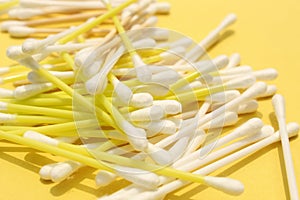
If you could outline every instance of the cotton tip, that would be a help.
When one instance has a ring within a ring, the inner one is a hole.
[[[17,115],[13,114],[0,113],[0,123],[11,122],[15,121],[17,117]]]
[[[159,185],[160,184],[159,177],[155,174],[151,172],[134,168],[125,167],[121,166],[116,166],[114,169],[118,175],[135,184],[143,188],[152,190],[157,188]]]
[[[286,117],[285,104],[285,100],[283,96],[279,94],[276,94],[272,99],[272,103],[277,117],[279,122],[280,119],[285,119]]]
[[[267,88],[266,92],[263,94],[258,96],[257,98],[267,98],[275,95],[277,91],[277,87],[274,85],[268,85]]]
[[[215,64],[218,69],[224,68],[227,64],[228,66],[229,60],[228,56],[224,55],[221,55],[213,59],[213,63]]]
[[[146,83],[151,81],[152,79],[152,74],[148,67],[149,66],[140,66],[135,68],[138,80],[143,83]]]
[[[163,149],[153,145],[154,144],[149,143],[148,145],[148,149],[146,151],[148,154],[157,164],[162,165],[167,165],[171,163],[172,162],[172,158],[170,153],[167,151]]]
[[[156,29],[152,32],[151,37],[152,38],[157,41],[164,41],[169,39],[170,32],[169,31],[169,30],[160,29]]]
[[[258,102],[256,100],[252,100],[248,102],[243,104],[238,107],[238,114],[247,114],[251,113],[256,112],[259,106]]]
[[[23,21],[9,20],[11,21],[6,21],[2,22],[1,27],[1,31],[6,32],[12,27],[19,26],[25,26],[26,24],[27,23]]]
[[[300,128],[298,123],[292,122],[293,123],[288,123],[287,128],[288,134],[289,132],[289,137],[292,137],[297,136]]]
[[[43,43],[44,42],[35,39],[29,38],[30,39],[26,39],[23,43],[22,46],[22,50],[24,53],[31,54],[35,52],[36,50],[40,49]]]
[[[11,46],[7,49],[6,53],[7,57],[13,60],[18,60],[23,58],[27,55],[22,51],[22,47],[20,46]]]
[[[9,73],[10,69],[10,67],[1,67],[0,70],[0,75],[4,75],[3,74]]]
[[[23,136],[25,138],[26,138],[37,141],[53,146],[57,146],[59,143],[58,141],[50,137],[44,135],[40,133],[33,131],[26,131]]]
[[[126,134],[129,141],[135,150],[139,151],[143,151],[148,148],[148,143],[146,131],[144,129],[138,128],[132,125],[132,124],[125,120],[120,121],[122,122],[118,122],[120,127],[121,127]]]
[[[154,106],[148,107],[134,111],[130,113],[129,114],[129,119],[132,121],[147,121],[160,120],[164,115],[165,114],[163,109],[162,107],[157,105],[152,105]]]
[[[171,43],[170,46],[171,49],[177,47],[182,47],[186,48],[190,47],[193,43],[193,40],[189,38],[185,37],[182,38],[177,40]]]
[[[127,105],[130,101],[132,97],[133,94],[130,88],[123,83],[119,81],[118,82],[115,86],[114,91],[116,94],[118,98],[122,103]]]
[[[147,85],[142,85],[138,86],[135,88],[135,92],[143,93],[145,92],[150,94],[154,97],[162,97],[166,95],[169,91],[169,89],[161,85],[157,84],[149,84]]]
[[[96,186],[99,187],[103,187],[108,185],[112,183],[117,177],[117,175],[113,173],[103,170],[100,170],[97,174],[95,178]]]
[[[219,74],[222,75],[238,75],[252,73],[253,70],[252,67],[248,66],[242,66],[235,68],[231,68],[219,71]]]
[[[133,107],[138,108],[148,107],[153,105],[153,96],[151,94],[147,93],[135,93],[137,94],[133,94],[129,104]]]
[[[218,27],[220,31],[219,32],[222,30],[226,29],[227,27],[235,23],[237,19],[237,18],[236,14],[230,13],[232,14],[227,15],[223,21],[221,23],[219,27]]]
[[[164,2],[157,2],[156,4],[155,2],[156,10],[156,14],[169,14],[170,12],[171,7],[170,3]]]
[[[152,73],[148,66],[144,63],[138,55],[133,55],[135,56],[132,56],[133,63],[136,71],[137,79],[143,83],[150,82],[152,79]]]
[[[179,74],[174,70],[168,70],[164,71],[157,73],[152,76],[152,81],[150,82],[163,85],[167,87],[172,84],[178,81],[180,78]]]
[[[158,120],[160,121],[142,122],[136,122],[136,125],[142,128],[146,129],[147,137],[152,137],[159,133],[164,134],[173,134],[175,133],[177,129],[177,125],[172,121],[168,120]]]
[[[206,101],[216,102],[217,103],[225,103],[234,99],[238,97],[239,95],[240,97],[240,92],[237,90],[229,90],[227,91],[221,92],[213,94],[207,97],[206,96]]]
[[[158,22],[158,18],[156,16],[152,16],[150,17],[142,24],[146,27],[152,27],[156,26],[157,22]]]
[[[17,99],[25,99],[41,93],[46,91],[52,88],[53,86],[53,84],[51,83],[36,83],[38,84],[33,84],[20,86],[15,89],[14,92],[14,97]]]
[[[266,92],[267,88],[267,84],[263,82],[256,82],[256,83],[246,90],[242,95],[244,98],[250,98],[248,99],[255,98],[260,95]]]
[[[0,98],[10,98],[14,97],[14,91],[8,89],[0,88]]]
[[[237,135],[239,137],[243,137],[255,134],[256,133],[263,128],[264,125],[261,119],[257,118],[252,118],[234,130],[232,133]]]
[[[244,191],[244,185],[239,181],[233,179],[221,177],[217,177],[208,176],[204,177],[204,180],[207,185],[212,187],[218,190],[228,194],[237,196],[238,195],[242,194]]]
[[[173,48],[168,51],[162,52],[160,55],[160,56],[163,60],[164,64],[167,63],[167,64],[172,63],[170,64],[175,63],[173,62],[177,60],[181,57],[183,57],[186,51],[186,48],[182,47],[177,47]]]
[[[41,10],[28,8],[15,8],[10,10],[9,10],[8,14],[11,18],[26,19],[30,18],[34,16],[39,15],[45,13]]]
[[[270,68],[266,69],[265,69],[253,72],[253,73],[257,80],[262,81],[268,81],[276,79],[278,77],[278,73],[276,69]]]
[[[51,171],[50,177],[51,175],[51,180],[54,182],[60,182],[66,179],[77,170],[82,166],[79,162],[71,161],[65,161],[67,162],[62,162],[55,165]]]
[[[225,67],[228,69],[233,68],[239,65],[241,61],[241,57],[240,54],[236,53],[235,53],[231,55],[229,61],[228,65]]]
[[[13,37],[23,38],[35,33],[36,31],[36,29],[28,27],[20,26],[13,26],[8,29],[8,33]]]
[[[227,89],[244,89],[248,88],[253,85],[256,81],[256,78],[255,77],[250,75],[246,75],[246,76],[239,77],[229,81],[225,83]]]
[[[8,103],[4,102],[0,102],[0,111],[4,111],[7,110],[8,106]]]
[[[51,180],[51,172],[53,168],[53,167],[57,165],[57,163],[52,163],[54,164],[49,164],[42,167],[41,168],[39,172],[40,178],[44,180]]]
[[[181,103],[175,100],[157,100],[153,102],[153,105],[159,106],[164,110],[165,114],[167,114],[174,115],[182,112],[182,107]]]
[[[95,75],[87,81],[85,83],[85,87],[88,93],[93,95],[95,94],[99,94],[103,93],[107,86],[108,82],[107,78],[102,75],[104,74],[100,73],[98,73]]]

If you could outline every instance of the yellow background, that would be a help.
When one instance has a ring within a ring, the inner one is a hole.
[[[262,1],[256,0],[206,0],[166,0],[172,4],[171,15],[160,17],[159,26],[168,28],[178,31],[199,41],[223,19],[226,14],[233,12],[238,15],[238,22],[230,28],[231,34],[209,52],[211,57],[223,54],[229,55],[238,51],[242,57],[242,64],[249,65],[256,69],[260,69],[268,67],[275,67],[279,72],[279,77],[275,82],[279,89],[279,93],[285,95],[287,106],[287,120],[300,122],[299,118],[300,106],[299,102],[300,92],[299,88],[300,56],[300,0],[266,0]],[[73,179],[57,184],[39,181],[38,171],[41,166],[59,158],[35,151],[28,148],[0,141],[0,199],[6,200],[27,199],[73,199],[90,200],[121,187],[124,181],[119,181],[108,187],[96,189],[93,180],[95,172],[91,175],[94,170],[87,168],[80,170]],[[288,199],[288,192],[281,147],[279,143],[262,150],[234,164],[217,171],[214,175],[228,176],[242,181],[245,185],[245,193],[238,197],[233,197],[203,186],[195,184],[169,195],[166,199],[174,200],[185,199],[241,199],[245,200],[260,199],[270,199],[277,200]],[[269,124],[274,123],[273,111],[270,100],[265,100],[260,103],[258,116],[262,117],[265,123]],[[298,184],[300,186],[300,161],[299,157],[300,147],[300,139],[292,139],[291,145]],[[21,40],[13,40],[8,38],[7,34],[1,34],[1,42],[0,61],[1,67],[9,62],[5,55],[5,50],[9,45],[22,43]]]

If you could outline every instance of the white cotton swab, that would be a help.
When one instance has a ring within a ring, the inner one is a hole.
[[[272,99],[272,101],[275,112],[279,126],[279,133],[281,140],[282,148],[284,157],[285,167],[286,170],[289,189],[291,199],[295,200],[299,199],[298,189],[297,187],[296,178],[294,170],[292,157],[290,148],[289,139],[286,123],[286,115],[285,100],[283,96],[278,94],[276,94]]]
[[[276,133],[258,142],[243,149],[224,158],[206,166],[206,167],[200,169],[193,173],[204,175],[208,174],[218,169],[235,161],[251,154],[273,143],[280,141],[279,131]],[[188,182],[177,180],[160,187],[160,188],[154,192],[152,191],[147,191],[135,188],[134,187],[132,191],[128,188],[122,190],[110,196],[114,198],[99,198],[103,200],[106,199],[112,199],[116,200],[124,198],[127,193],[134,197],[138,198],[153,200],[151,199],[161,199],[169,193],[178,189],[188,184]],[[289,123],[288,126],[289,137],[293,137],[296,136],[299,130],[299,125],[296,123]]]
[[[234,14],[230,14],[224,19],[218,27],[214,30],[205,38],[194,48],[189,52],[187,54],[184,59],[190,61],[188,62],[193,62],[200,58],[200,57],[204,55],[206,49],[207,49],[212,46],[215,42],[217,42],[220,37],[220,33],[225,30],[225,29],[236,21],[236,15]],[[184,60],[180,60],[180,61],[176,63],[176,65],[180,65],[184,63],[185,62]]]
[[[243,137],[255,134],[256,133],[263,127],[263,124],[261,120],[257,118],[254,118],[247,121],[247,122],[243,124],[239,127],[229,134],[217,140],[218,141],[212,145],[214,146],[212,147],[217,148],[231,141],[240,137]],[[183,158],[177,161],[174,165],[175,167],[181,165],[197,158],[199,158],[199,155],[202,150],[201,149],[195,152],[194,152],[186,157]],[[212,148],[208,146],[204,148]]]
[[[264,126],[260,132],[251,136],[245,138],[230,145],[209,154],[204,158],[199,157],[194,159],[190,161],[184,162],[180,165],[176,165],[176,168],[182,170],[187,171],[191,171],[205,165],[210,162],[218,159],[252,143],[256,142],[262,139],[272,135],[274,133],[274,129],[270,126]],[[158,192],[152,191],[147,191],[141,188],[136,187],[131,185],[109,196],[115,200],[120,199],[121,195],[122,197],[129,196],[135,196],[140,194],[144,196],[145,192],[148,196],[149,194],[149,199],[160,199],[167,194],[172,191],[173,191],[171,187],[166,187],[167,185],[162,186],[156,190]],[[161,184],[165,184],[169,183],[172,179],[165,177],[160,177]],[[187,183],[183,184],[182,181],[182,186],[178,185],[175,190],[186,185]],[[157,197],[162,194],[161,198]],[[165,192],[162,192],[163,187]],[[171,189],[168,192],[167,188]],[[207,172],[208,175],[211,172]],[[229,164],[225,163],[224,165]]]

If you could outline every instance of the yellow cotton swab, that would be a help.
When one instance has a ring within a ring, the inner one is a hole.
[[[53,117],[39,116],[22,115],[12,114],[0,113],[0,122],[4,123],[8,123],[19,124],[17,123],[25,124],[23,123],[30,124],[54,124],[68,122],[70,121],[70,119],[66,119]]]

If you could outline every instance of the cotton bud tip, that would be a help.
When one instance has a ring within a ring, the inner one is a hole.
[[[238,195],[242,194],[244,191],[244,185],[239,181],[233,179],[220,177],[216,177],[206,176],[204,179],[206,184],[218,190],[228,194],[237,196]]]

